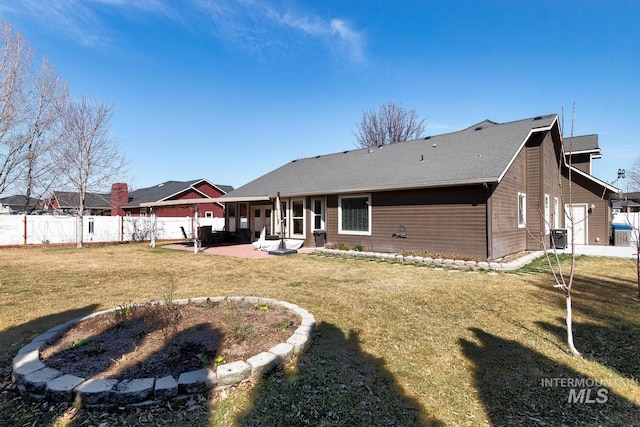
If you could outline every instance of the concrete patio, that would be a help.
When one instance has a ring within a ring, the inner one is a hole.
[[[265,251],[257,250],[254,248],[252,244],[232,244],[230,245],[226,245],[206,246],[199,248],[198,252],[207,254],[228,256],[240,258],[254,259],[271,258],[279,256],[277,255],[272,255]],[[194,252],[193,244],[179,243],[172,243],[174,244],[162,245],[164,248],[181,250]],[[308,253],[313,252],[314,248],[302,247],[298,249],[298,253]]]

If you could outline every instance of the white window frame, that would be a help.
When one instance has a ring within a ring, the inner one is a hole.
[[[205,214],[205,218],[213,218],[213,212],[211,211],[206,211]]]
[[[355,194],[357,195],[339,196],[338,201],[338,233],[348,235],[364,235],[371,236],[372,223],[371,194]],[[342,201],[345,199],[353,199],[355,198],[366,198],[367,200],[368,223],[367,225],[368,231],[343,230],[343,224]]]
[[[290,208],[290,219],[291,217],[290,225],[291,223],[290,232],[291,232],[290,237],[295,238],[305,238],[306,234],[306,201],[303,197],[303,199],[291,199]],[[294,216],[294,204],[300,202],[302,203],[302,216],[298,217]],[[302,233],[297,233],[299,234],[294,233],[295,228],[293,223],[297,220],[302,220]]]
[[[318,230],[326,230],[325,219],[325,204],[324,199],[320,198],[315,198],[311,200],[311,226],[313,231]],[[320,213],[315,212],[315,206],[316,202],[320,202]],[[318,217],[320,218],[320,228],[316,228],[315,224]]]
[[[518,192],[517,205],[517,214],[518,228],[526,228],[526,193]]]
[[[550,201],[550,197],[548,194],[544,194],[544,220],[545,222],[544,227],[545,231],[545,235],[548,235],[550,231],[551,224]]]
[[[560,218],[559,209],[559,198],[555,196],[554,201],[554,219],[553,224],[554,222],[554,228],[557,229],[559,228],[559,222]]]

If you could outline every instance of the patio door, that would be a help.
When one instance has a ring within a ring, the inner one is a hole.
[[[573,237],[573,243],[576,245],[587,245],[587,223],[588,219],[587,214],[587,204],[575,204],[573,205],[565,205],[565,210],[566,214],[565,221],[565,225],[567,229],[567,244],[570,246]]]
[[[252,210],[251,219],[251,225],[250,223],[251,231],[252,241],[258,240],[260,238],[260,234],[264,226],[266,233],[264,233],[268,236],[272,234],[272,206],[254,206],[250,209]]]

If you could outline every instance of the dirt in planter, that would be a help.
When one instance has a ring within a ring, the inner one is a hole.
[[[108,379],[158,378],[171,375],[177,380],[181,373],[208,367],[214,368],[216,361],[227,363],[239,360],[245,360],[287,340],[299,325],[300,319],[298,315],[283,307],[275,305],[256,305],[235,301],[222,301],[200,304],[175,304],[172,310],[158,304],[147,304],[140,306],[125,305],[114,311],[81,321],[69,329],[53,344],[41,350],[41,359],[48,367],[83,378]],[[176,325],[175,330],[170,325]]]

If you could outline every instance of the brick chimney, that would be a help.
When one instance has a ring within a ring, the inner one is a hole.
[[[122,207],[128,204],[129,200],[128,187],[126,183],[113,183],[111,189],[110,203],[111,205],[111,216],[124,216],[125,213]]]

